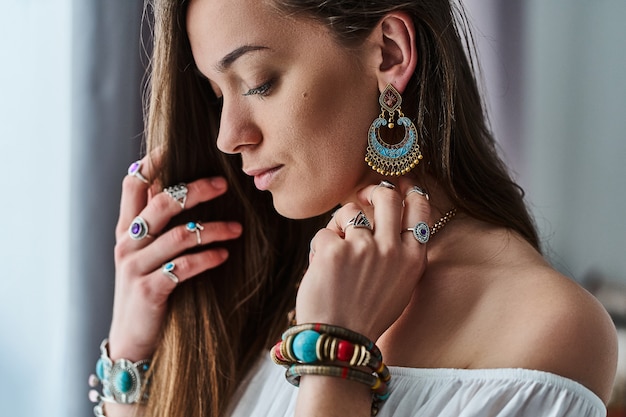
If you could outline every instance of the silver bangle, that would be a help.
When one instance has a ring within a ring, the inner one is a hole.
[[[109,357],[108,350],[108,339],[104,339],[100,346],[101,355],[96,364],[96,374],[90,376],[89,381],[90,387],[95,388],[98,384],[102,384],[102,392],[101,394],[94,390],[90,390],[89,397],[92,402],[98,403],[94,408],[94,414],[98,417],[103,417],[102,405],[106,402],[110,402],[124,404],[131,404],[143,402],[148,398],[147,394],[144,389],[147,384],[146,374],[150,367],[150,360],[142,360],[135,362],[125,359],[121,359],[114,361]]]

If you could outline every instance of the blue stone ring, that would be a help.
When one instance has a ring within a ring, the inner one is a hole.
[[[171,261],[165,264],[164,264],[161,270],[162,273],[171,280],[174,284],[178,284],[179,282],[179,278],[174,274],[175,264],[175,263]]]
[[[192,233],[196,233],[197,245],[201,245],[202,244],[201,235],[201,231],[205,229],[204,228],[199,222],[188,222],[185,227],[187,231],[191,232]]]
[[[401,232],[405,232],[409,231],[412,232],[413,236],[419,243],[424,244],[428,242],[431,234],[429,226],[424,222],[418,222],[414,227],[405,229]]]

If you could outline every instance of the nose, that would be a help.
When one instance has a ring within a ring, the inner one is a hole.
[[[262,136],[258,127],[254,122],[251,114],[248,108],[234,101],[229,103],[224,99],[220,121],[220,126],[217,139],[217,146],[220,151],[229,154],[241,153],[246,147],[256,145],[261,141]]]

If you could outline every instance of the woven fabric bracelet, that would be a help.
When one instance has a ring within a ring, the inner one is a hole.
[[[98,384],[102,383],[102,394],[98,393],[94,388],[89,393],[89,397],[92,402],[98,403],[94,408],[94,414],[99,417],[104,416],[102,408],[104,403],[108,402],[124,404],[131,404],[143,402],[147,399],[147,393],[141,393],[147,383],[146,374],[150,366],[150,360],[142,360],[135,362],[125,359],[121,359],[114,361],[108,356],[108,339],[104,339],[100,346],[101,355],[96,364],[96,374],[89,377],[89,385],[93,388],[97,387]]]
[[[328,365],[316,365],[294,364],[288,368],[285,375],[287,380],[293,385],[297,387],[300,383],[300,377],[304,375],[310,375],[329,376],[358,382],[369,386],[372,392],[373,397],[371,413],[373,416],[377,415],[381,404],[389,397],[388,385],[377,377],[370,373],[347,367]]]

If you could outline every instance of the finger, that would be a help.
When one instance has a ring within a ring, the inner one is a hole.
[[[229,255],[227,250],[222,248],[216,248],[193,254],[184,255],[167,262],[147,277],[154,283],[158,292],[170,292],[177,285],[205,271],[216,267],[226,261]]]
[[[427,191],[423,188],[413,184],[405,194],[405,200],[410,194],[415,193],[423,197],[427,200],[430,200],[430,197]]]
[[[348,203],[334,213],[333,217],[327,226],[327,228],[336,232],[340,236],[344,236],[348,233],[351,233],[354,229],[358,232],[364,231],[371,234],[373,227],[372,223],[358,205],[353,203]]]
[[[224,178],[218,177],[208,179],[203,179],[197,180],[185,185],[186,190],[183,208],[179,202],[166,192],[161,192],[154,196],[147,205],[140,210],[139,215],[148,225],[148,232],[153,236],[158,235],[174,216],[178,214],[185,208],[191,208],[202,202],[208,201],[217,197],[223,194],[227,191],[227,184]],[[136,214],[125,223],[122,223],[122,216],[125,220],[127,215],[121,216],[118,223],[117,232],[118,240],[124,239],[124,235],[128,235],[128,227],[132,224]],[[123,210],[129,210],[126,206]]]
[[[145,206],[150,196],[158,185],[155,179],[156,173],[160,166],[162,157],[159,147],[141,159],[132,163],[128,169],[128,173],[123,182],[123,189],[121,199],[120,216],[118,220],[118,228],[121,226],[127,226],[141,209]]]
[[[390,243],[394,243],[399,240],[399,236],[398,232],[401,228],[402,206],[402,197],[397,190],[379,184],[366,187],[358,192],[359,201],[368,202],[370,195],[374,214],[373,222],[375,226],[374,231],[374,236],[378,239],[383,239]]]
[[[378,184],[374,187],[371,190],[368,195],[368,199],[367,199],[370,206],[374,205],[372,200],[374,192],[380,187],[382,187],[390,189],[395,189],[395,185],[389,181],[383,180]]]
[[[176,226],[159,237],[151,244],[142,249],[141,254],[137,261],[137,266],[140,271],[150,271],[162,264],[164,260],[171,259],[188,249],[198,246],[198,242],[203,245],[209,244],[214,242],[223,241],[239,238],[242,232],[242,226],[236,222],[213,222],[201,224],[197,222],[190,222],[184,225]],[[197,227],[195,228],[190,227],[190,223]]]
[[[134,162],[129,166],[128,173],[124,178],[122,185],[122,192],[120,206],[120,213],[116,229],[117,234],[129,226],[132,220],[146,205],[148,198],[148,192],[150,185],[148,178],[150,178],[148,165],[152,166],[149,162],[150,158],[146,156],[140,160]],[[148,182],[142,181],[143,177]]]
[[[404,206],[402,226],[402,238],[403,242],[409,240],[421,243],[425,243],[429,240],[430,232],[429,221],[431,208],[426,194],[422,187],[417,186],[409,180],[403,178],[400,183],[400,191],[404,196]],[[412,229],[410,234],[408,229]]]
[[[319,230],[312,239],[310,243],[310,262],[314,256],[321,251],[326,252],[321,249],[328,249],[332,247],[332,245],[338,242],[344,242],[338,235],[337,231],[331,229],[327,227]],[[331,249],[330,252],[332,253],[335,251]]]

